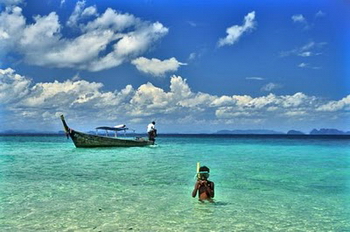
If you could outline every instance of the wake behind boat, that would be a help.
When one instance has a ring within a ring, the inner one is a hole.
[[[64,127],[64,129],[69,136],[72,140],[74,144],[77,148],[98,147],[138,147],[152,145],[154,144],[154,142],[143,138],[138,138],[132,139],[112,137],[103,136],[96,134],[96,135],[84,133],[82,132],[76,131],[68,127],[67,123],[66,123],[63,115],[61,115],[61,119]],[[95,129],[102,129],[108,131],[113,131],[117,134],[117,131],[124,131],[128,129],[125,125],[121,125],[116,127],[98,127]]]

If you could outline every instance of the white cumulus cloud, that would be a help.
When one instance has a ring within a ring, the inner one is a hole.
[[[160,60],[155,58],[149,59],[144,57],[140,57],[138,58],[133,60],[132,62],[136,67],[139,71],[156,76],[163,76],[165,73],[170,72],[176,72],[181,65],[186,65],[186,63],[182,63],[178,61],[173,57],[169,59],[164,60]]]
[[[16,7],[7,7],[5,11],[0,14],[0,58],[3,57],[9,52],[16,48],[20,39],[22,35],[22,33],[25,27],[25,19],[22,14],[22,9],[19,7],[14,6]]]
[[[293,22],[298,24],[301,25],[304,30],[306,30],[311,28],[311,24],[309,23],[308,22],[305,17],[301,14],[295,14],[297,15],[293,15],[291,18]]]
[[[252,11],[245,16],[244,19],[243,25],[234,25],[226,29],[227,35],[225,38],[220,38],[218,42],[218,46],[221,47],[227,45],[232,45],[236,43],[240,38],[243,34],[255,29],[256,25],[255,16],[255,11]]]
[[[278,89],[282,87],[280,84],[274,83],[269,83],[265,85],[261,88],[262,91],[271,92],[273,90]]]
[[[301,14],[297,14],[293,15],[292,16],[291,18],[293,22],[299,25],[305,30],[311,29],[315,24],[315,19],[324,17],[325,15],[325,13],[320,10],[315,14],[314,20],[310,22]]]
[[[80,20],[90,16],[98,16],[98,14],[96,6],[92,6],[85,8],[86,1],[78,1],[76,4],[76,5],[73,12],[66,23],[67,26],[72,27],[77,27]]]
[[[280,56],[283,57],[289,56],[293,55],[303,57],[310,57],[315,56],[322,55],[324,46],[325,46],[328,44],[324,42],[319,42],[319,43],[312,41],[310,41],[304,45],[288,51],[284,51],[280,53]]]
[[[108,7],[105,12],[100,15],[95,6],[86,7],[86,1],[78,1],[74,10],[66,23],[62,22],[56,12],[52,12],[47,15],[38,15],[34,17],[34,23],[30,24],[26,24],[26,18],[23,16],[21,8],[17,6],[7,7],[6,10],[0,13],[0,56],[5,58],[8,52],[13,52],[21,55],[28,64],[43,66],[71,68],[81,70],[98,71],[115,67],[125,62],[129,62],[145,52],[157,41],[168,33],[168,28],[164,27],[160,22],[154,22],[144,21],[128,13],[121,13]],[[75,37],[66,37],[62,32],[64,28],[66,31],[73,30]]]
[[[0,0],[0,4],[5,4],[5,6],[8,6],[17,5],[24,2],[22,1],[24,0]]]
[[[333,112],[345,109],[345,110],[349,110],[350,108],[350,95],[347,96],[338,101],[331,101],[325,104],[324,104],[317,108],[318,111],[326,111]]]
[[[296,14],[298,15],[293,15],[292,18],[293,22],[297,22],[304,23],[306,22],[306,20],[302,14]]]
[[[0,69],[0,103],[2,104],[6,104],[10,103],[15,102],[24,97],[29,93],[30,89],[30,85],[32,84],[31,80],[25,77],[18,74],[16,74],[14,70],[10,68],[6,69]]]
[[[323,17],[326,15],[323,11],[319,10],[315,15],[316,18]]]

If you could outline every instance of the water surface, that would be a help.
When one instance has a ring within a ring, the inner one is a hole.
[[[350,231],[350,139],[328,138],[312,138],[306,137],[290,139],[285,137],[243,136],[160,136],[157,141],[158,145],[138,148],[114,148],[76,149],[71,141],[62,136],[0,136],[0,231],[195,231]],[[197,161],[211,169],[210,179],[215,182],[215,204],[201,203],[196,199],[191,197]]]

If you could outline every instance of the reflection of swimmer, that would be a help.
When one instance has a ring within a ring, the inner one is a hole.
[[[198,196],[200,201],[209,200],[207,201],[213,202],[214,194],[214,182],[208,180],[209,176],[210,169],[208,167],[204,166],[203,166],[199,168],[199,174],[193,190],[192,193],[192,197],[196,197],[198,191]]]

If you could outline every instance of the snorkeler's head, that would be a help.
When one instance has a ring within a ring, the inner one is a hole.
[[[198,179],[203,180],[207,180],[209,178],[209,174],[210,170],[209,168],[205,166],[202,166],[199,168]]]

